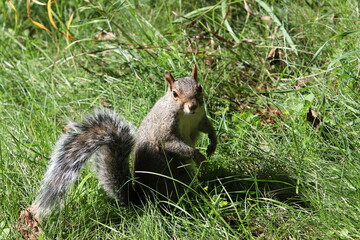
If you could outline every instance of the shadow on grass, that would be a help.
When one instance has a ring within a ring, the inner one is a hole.
[[[144,205],[120,206],[117,201],[107,196],[104,190],[99,190],[93,194],[97,195],[93,204],[88,204],[88,196],[85,195],[68,206],[60,217],[71,228],[62,232],[50,232],[49,237],[67,236],[77,231],[80,235],[82,231],[102,229],[102,232],[112,234],[115,228],[120,232],[127,232],[143,220],[157,216],[165,222],[171,222],[178,218],[187,219],[190,213],[192,221],[200,221],[206,215],[210,222],[220,222],[235,234],[241,225],[249,230],[251,235],[258,236],[267,227],[260,221],[250,219],[244,209],[246,204],[250,202],[256,204],[261,208],[266,209],[266,203],[283,203],[293,209],[308,207],[307,203],[297,190],[297,182],[294,174],[282,166],[274,166],[274,159],[260,159],[258,155],[256,160],[252,159],[237,161],[231,166],[225,167],[216,165],[215,161],[202,169],[198,179],[199,184],[195,184],[190,193],[178,203],[168,201],[156,202],[150,202]],[[230,203],[236,203],[231,206],[227,205],[221,206],[221,201]],[[79,214],[74,214],[74,208],[79,209]],[[171,229],[163,230],[171,234]],[[214,203],[220,198],[220,204]],[[55,218],[60,216],[56,213]],[[77,207],[81,205],[81,210]]]
[[[272,199],[293,206],[307,207],[307,203],[299,190],[295,173],[291,172],[284,167],[278,166],[279,167],[270,166],[268,165],[272,162],[267,159],[261,159],[262,162],[268,162],[268,164],[262,164],[261,168],[258,166],[250,170],[240,164],[234,165],[232,169],[224,167],[214,167],[210,166],[203,170],[199,176],[199,180],[203,186],[207,186],[208,191],[223,192],[234,201],[242,201],[248,198],[254,199],[263,198]]]

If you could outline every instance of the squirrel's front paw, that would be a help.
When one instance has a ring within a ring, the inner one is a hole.
[[[197,164],[199,164],[207,159],[206,158],[202,153],[201,153],[197,150],[195,150],[194,159]]]
[[[216,148],[216,144],[210,144],[207,148],[206,153],[209,158],[213,153],[214,153]]]

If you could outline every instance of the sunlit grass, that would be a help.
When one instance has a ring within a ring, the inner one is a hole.
[[[0,3],[0,116],[1,120],[0,161],[1,198],[0,239],[20,239],[15,227],[20,210],[25,209],[34,200],[54,143],[68,120],[80,119],[82,115],[97,107],[111,107],[137,126],[155,102],[165,91],[164,71],[169,69],[176,78],[188,75],[193,64],[197,64],[201,83],[207,97],[207,109],[218,133],[219,145],[215,155],[199,170],[199,181],[193,187],[197,193],[185,197],[178,203],[171,203],[173,207],[165,210],[155,203],[142,207],[122,207],[108,197],[100,187],[89,165],[81,175],[59,211],[55,211],[43,224],[43,239],[300,239],[359,239],[360,204],[359,83],[359,3],[355,1],[340,2],[336,1],[317,2],[313,1],[248,1],[246,9],[243,1],[99,1],[95,2],[71,1],[58,1],[51,4],[53,22],[60,28],[55,30],[50,20],[47,7],[31,2],[31,18],[51,30],[51,34],[28,21],[25,3],[12,1],[14,8],[9,7],[7,0]],[[75,13],[68,30],[77,40],[64,37],[70,17]],[[207,141],[204,137],[199,143],[199,149],[205,150]],[[98,37],[104,31],[107,42]],[[310,108],[317,116],[308,116]],[[321,124],[315,124],[315,117]]]

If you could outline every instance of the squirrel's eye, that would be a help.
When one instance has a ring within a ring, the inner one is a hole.
[[[174,98],[177,98],[178,96],[177,92],[173,91],[173,94]]]

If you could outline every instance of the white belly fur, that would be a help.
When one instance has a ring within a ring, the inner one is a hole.
[[[179,116],[178,129],[182,140],[190,146],[195,147],[195,145],[199,132],[198,127],[205,113],[204,108],[201,108],[197,110],[195,114],[188,114],[180,113]]]

